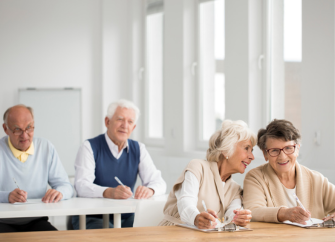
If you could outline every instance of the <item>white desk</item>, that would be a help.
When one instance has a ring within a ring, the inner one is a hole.
[[[57,203],[44,203],[20,205],[15,205],[7,203],[0,203],[0,218],[30,217],[51,216],[57,216],[80,215],[80,229],[85,229],[86,225],[86,215],[91,214],[104,214],[104,227],[108,228],[109,218],[109,214],[114,214],[114,224],[115,228],[121,228],[121,213],[131,213],[135,212],[137,200],[116,200],[101,198],[72,198],[72,199],[61,201]]]
[[[95,214],[103,214],[103,228],[109,228],[109,214],[114,214],[114,228],[121,228],[121,213],[134,213],[136,209],[136,206],[139,200],[134,199],[120,200],[101,198],[77,198],[61,201],[57,203],[44,203],[20,205],[15,205],[7,203],[0,203],[0,218],[30,217],[51,216],[60,216],[79,215],[80,219],[79,220],[80,229],[86,229],[86,215]],[[167,200],[167,195],[150,198],[150,200]],[[29,200],[33,201],[33,199],[27,199]]]

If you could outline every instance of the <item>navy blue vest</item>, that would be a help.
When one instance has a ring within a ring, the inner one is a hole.
[[[130,139],[128,139],[128,148],[124,149],[122,154],[120,158],[116,159],[112,154],[110,150],[106,141],[105,134],[102,134],[94,138],[87,140],[90,142],[93,152],[96,167],[95,168],[95,177],[94,183],[100,186],[111,187],[116,187],[119,185],[114,177],[117,176],[121,181],[125,185],[131,188],[131,189],[134,194],[134,187],[136,182],[138,171],[138,167],[140,160],[140,151],[138,142]],[[133,214],[122,214],[120,219],[125,219],[131,216]],[[93,215],[91,216],[102,218],[102,215]],[[110,216],[110,221],[113,221],[113,215]]]

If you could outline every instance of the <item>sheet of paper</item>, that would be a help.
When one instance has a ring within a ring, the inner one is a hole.
[[[14,205],[24,205],[35,204],[44,203],[40,200],[42,199],[28,199],[27,201],[23,203],[21,202],[16,202],[12,204]]]
[[[206,232],[211,231],[217,231],[217,228],[211,229],[200,229],[198,228],[194,225],[183,224],[179,224],[179,226],[181,226],[197,230]]]
[[[283,223],[291,225],[299,226],[300,227],[309,227],[316,224],[323,223],[324,221],[320,219],[315,218],[311,218],[311,219],[313,222],[313,224],[310,220],[306,221],[306,225],[301,224],[292,222],[287,220],[283,222]]]

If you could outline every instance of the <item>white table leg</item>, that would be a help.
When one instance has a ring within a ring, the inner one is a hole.
[[[82,230],[86,230],[86,215],[79,215],[79,229]]]
[[[109,228],[109,214],[103,214],[103,228]]]
[[[121,214],[115,214],[113,215],[114,217],[114,228],[121,228]]]

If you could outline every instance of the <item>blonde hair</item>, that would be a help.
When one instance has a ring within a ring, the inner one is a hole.
[[[236,145],[239,142],[247,140],[251,140],[252,146],[255,146],[257,141],[256,136],[250,129],[247,124],[243,121],[239,120],[235,121],[229,120],[224,120],[221,125],[221,129],[215,132],[211,137],[209,141],[209,147],[207,151],[206,158],[209,161],[214,161],[218,162],[222,159],[223,153],[229,157],[234,153]]]

